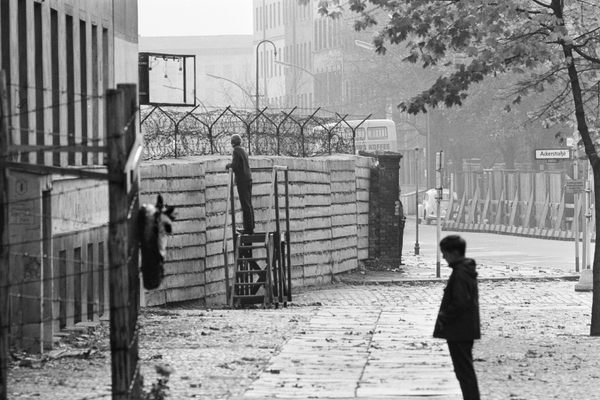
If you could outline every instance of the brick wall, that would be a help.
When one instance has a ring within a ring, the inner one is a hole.
[[[381,263],[392,264],[400,264],[401,258],[399,218],[397,214],[396,204],[399,199],[399,164],[402,157],[400,154],[389,153],[374,155],[378,161],[378,165],[372,167],[370,172],[371,182],[369,190],[370,197],[369,202],[369,240],[369,258],[373,259],[377,258]]]

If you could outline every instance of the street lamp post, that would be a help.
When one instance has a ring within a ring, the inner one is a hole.
[[[259,112],[259,47],[264,43],[269,43],[273,46],[274,50],[274,55],[276,58],[277,54],[277,50],[275,45],[271,40],[265,39],[259,42],[256,47],[256,90],[255,94],[256,98],[255,104],[256,108],[256,111]]]
[[[414,248],[414,254],[419,255],[420,248],[419,241],[419,211],[418,188],[419,184],[418,163],[418,156],[419,148],[415,148],[415,199],[416,231],[416,240]]]

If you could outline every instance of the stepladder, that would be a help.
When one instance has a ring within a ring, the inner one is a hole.
[[[227,246],[226,227],[228,223],[228,217],[226,209],[224,228],[223,251],[225,267],[226,293],[228,305],[232,307],[241,307],[254,304],[259,304],[265,307],[284,305],[292,301],[291,285],[290,228],[289,207],[288,172],[286,167],[275,166],[268,169],[253,169],[253,172],[260,170],[267,170],[272,173],[271,188],[271,203],[268,211],[269,219],[263,223],[264,230],[251,233],[246,233],[235,230],[235,217],[233,197],[233,182],[231,172],[228,190],[228,206],[231,206],[231,222],[233,242],[233,266],[229,264]],[[284,172],[284,179],[281,183],[284,188],[284,209],[280,210],[278,173]],[[232,266],[233,272],[229,273]]]

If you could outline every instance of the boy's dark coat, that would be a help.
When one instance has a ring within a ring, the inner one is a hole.
[[[448,266],[453,270],[448,280],[444,293],[437,319],[434,331],[434,337],[447,339],[449,341],[466,341],[480,338],[480,323],[477,278],[476,265],[474,260],[466,258]]]

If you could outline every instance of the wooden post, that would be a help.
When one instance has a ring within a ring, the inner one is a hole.
[[[490,184],[488,187],[483,209],[482,214],[480,218],[480,223],[485,224],[490,224],[489,220],[488,219],[488,213],[491,200],[491,191],[492,189]]]
[[[565,203],[565,193],[564,190],[561,196],[561,200],[558,206],[557,214],[556,215],[553,226],[553,229],[557,231],[561,230],[564,215]]]
[[[130,370],[128,353],[129,341],[129,312],[129,279],[127,266],[128,244],[127,238],[128,232],[127,222],[128,206],[126,187],[124,182],[109,181],[109,246],[108,250],[109,266],[110,339],[111,351],[112,400],[127,400],[129,389],[128,371]],[[123,130],[125,125],[125,96],[123,90],[108,90],[106,94],[107,106],[107,146],[108,168],[109,174],[122,174],[126,159],[126,142]]]
[[[3,160],[7,160],[8,154],[8,141],[9,135],[7,119],[8,111],[7,92],[5,72],[0,69],[0,208],[0,315],[0,400],[7,400],[7,380],[9,345],[9,309],[8,305],[9,275],[8,226],[8,206],[7,171],[3,164]]]
[[[547,225],[546,222],[550,205],[549,193],[547,191],[546,195],[545,200],[543,204],[539,219],[537,223],[537,227],[541,229],[545,229]]]
[[[527,203],[527,205],[525,213],[523,217],[523,227],[530,228],[531,226],[531,216],[533,208],[534,198],[534,188],[532,188],[530,195],[529,200]]]
[[[515,225],[515,221],[518,208],[519,204],[518,191],[515,191],[515,196],[512,203],[508,225],[510,227]]]
[[[476,221],[476,214],[477,216],[476,210],[478,205],[480,189],[479,185],[477,185],[475,191],[473,198],[472,198],[469,210],[467,223],[474,224]]]
[[[457,213],[457,215],[455,221],[456,223],[460,223],[463,219],[463,214],[465,213],[466,195],[466,191],[464,191],[461,200]],[[465,223],[467,222],[466,219],[466,214],[465,217]]]
[[[494,224],[498,226],[502,223],[502,219],[504,208],[504,195],[505,191],[503,186],[500,196],[498,200],[498,205],[496,209],[496,212]]]
[[[128,364],[129,368],[128,372],[129,396],[134,399],[139,398],[141,386],[141,377],[138,366],[138,337],[137,324],[140,305],[139,245],[137,234],[137,212],[139,208],[139,175],[136,167],[129,175],[124,177],[127,181],[125,185],[127,204],[127,237],[128,241],[127,256],[127,270],[129,286],[128,329],[128,354],[129,360]],[[125,159],[127,160],[132,151],[139,132],[137,125],[137,89],[135,84],[120,84],[116,87],[124,92],[125,142]]]
[[[287,168],[284,173],[285,183],[285,197],[286,219],[286,238],[285,236],[286,244],[287,270],[287,283],[288,287],[287,294],[287,300],[292,302],[292,294],[291,261],[291,255],[290,232],[290,217],[289,212],[290,208],[289,203],[289,174]]]

